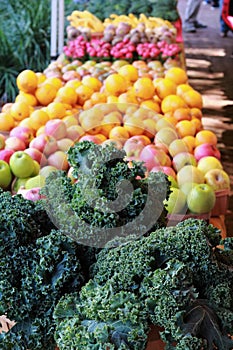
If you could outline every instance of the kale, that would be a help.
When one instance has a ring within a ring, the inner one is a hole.
[[[133,240],[114,247],[105,247],[97,255],[97,260],[92,269],[92,279],[82,287],[80,293],[65,295],[58,303],[53,314],[56,322],[55,338],[61,350],[74,348],[79,350],[92,349],[145,349],[149,330],[151,324],[161,327],[160,335],[166,345],[166,349],[194,350],[198,349],[221,350],[230,350],[233,346],[233,341],[229,336],[233,331],[233,270],[231,264],[225,265],[219,259],[219,246],[220,238],[218,229],[202,220],[192,218],[184,221],[173,227],[160,228],[144,237],[138,237]],[[123,334],[117,330],[117,342],[113,336],[116,324],[123,326]],[[233,256],[230,243],[226,242],[228,255]]]
[[[10,193],[1,191],[0,196],[0,259],[1,263],[0,276],[0,314],[7,314],[8,318],[16,322],[9,332],[0,334],[0,346],[2,350],[40,349],[54,350],[56,344],[54,338],[55,325],[53,319],[53,311],[57,302],[63,295],[80,289],[84,282],[84,277],[79,259],[80,249],[78,244],[54,228],[54,226],[47,215],[42,203],[29,201],[18,195],[12,197]]]
[[[62,232],[83,245],[101,248],[111,241],[117,240],[121,238],[125,239],[132,234],[139,236],[146,235],[158,228],[166,226],[166,219],[167,211],[164,207],[163,202],[170,192],[170,183],[166,175],[162,173],[152,173],[146,178],[146,169],[141,162],[133,162],[132,167],[129,167],[124,150],[118,150],[113,144],[103,147],[88,141],[81,141],[68,150],[68,159],[70,164],[74,169],[72,174],[77,181],[73,184],[64,172],[53,172],[46,180],[42,193],[46,197],[44,201],[46,209],[52,221]]]

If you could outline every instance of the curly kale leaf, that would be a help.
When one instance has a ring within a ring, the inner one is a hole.
[[[66,293],[80,289],[84,282],[84,278],[78,256],[79,252],[77,244],[69,238],[58,231],[52,230],[49,235],[43,235],[28,246],[23,245],[15,248],[13,252],[7,253],[1,255],[1,263],[4,268],[0,270],[0,309],[2,313],[7,313],[8,318],[16,321],[16,324],[7,334],[0,337],[0,347],[4,350],[9,350],[12,342],[12,350],[17,339],[19,348],[40,350],[43,349],[54,350],[55,346],[54,334],[55,328],[55,324],[53,318],[53,311],[59,299]]]
[[[133,293],[125,292],[113,293],[110,284],[101,286],[90,280],[82,289],[79,295],[75,294],[67,295],[62,298],[57,305],[54,312],[54,316],[57,326],[55,336],[58,346],[62,349],[74,348],[79,349],[93,349],[129,349],[141,350],[146,345],[148,329],[147,324],[145,321],[146,315],[143,311],[142,304]]]
[[[146,170],[142,164],[134,162],[132,167],[129,167],[123,150],[119,150],[112,144],[103,147],[84,140],[70,148],[68,153],[68,157],[78,180],[75,184],[65,178],[65,174],[60,172],[53,174],[46,179],[46,184],[42,191],[46,198],[45,205],[51,219],[60,230],[82,244],[101,248],[106,244],[118,238],[124,238],[132,234],[139,236],[145,235],[157,228],[165,226],[167,212],[162,202],[168,196],[170,184],[166,175],[162,173],[155,173],[147,177],[145,175]]]

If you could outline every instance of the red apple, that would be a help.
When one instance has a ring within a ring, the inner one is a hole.
[[[52,136],[57,140],[61,139],[66,137],[67,133],[67,130],[66,125],[62,120],[58,119],[52,119],[46,122],[45,127],[44,131],[46,135]]]
[[[101,139],[96,136],[98,135],[86,135],[88,134],[81,136],[78,141],[80,142],[83,141],[89,141],[97,144],[101,144],[103,142],[100,140]]]
[[[202,158],[207,156],[211,156],[215,157],[220,160],[221,156],[221,154],[216,145],[212,145],[207,143],[205,143],[198,145],[194,150],[194,155],[197,161],[198,161]]]
[[[129,157],[133,157],[138,158],[142,150],[146,145],[144,138],[139,136],[134,136],[132,137],[131,137],[125,141],[123,148],[126,153],[126,156]]]
[[[24,151],[31,156],[31,158],[39,163],[41,167],[45,166],[47,163],[47,159],[43,153],[38,149],[31,147],[27,148]]]
[[[79,139],[80,137],[84,135],[85,132],[84,132],[83,128],[79,125],[72,125],[67,128],[67,133],[66,137],[74,141],[80,140]]]
[[[45,197],[40,194],[40,189],[41,189],[39,186],[38,188],[28,189],[24,189],[22,188],[18,190],[17,194],[21,194],[25,199],[35,201],[39,200],[44,198]]]
[[[10,149],[14,151],[26,150],[26,145],[23,140],[16,136],[11,136],[7,138],[5,142],[5,149]]]
[[[49,155],[48,160],[48,165],[54,166],[55,167],[59,170],[68,170],[69,166],[67,158],[67,154],[66,156],[65,152],[59,150],[55,152],[54,153]]]
[[[14,154],[14,150],[8,149],[2,149],[4,150],[0,150],[0,160],[3,160],[9,164],[10,159],[13,154]]]
[[[35,148],[39,150],[40,152],[44,153],[45,156],[47,156],[53,153],[58,150],[57,140],[52,136],[42,133],[36,137],[30,142],[29,147]]]
[[[27,146],[29,145],[30,141],[34,138],[34,134],[33,130],[27,127],[18,125],[19,126],[14,127],[10,132],[9,136],[13,136],[17,137],[22,140],[25,144]]]
[[[156,166],[152,168],[151,171],[152,172],[157,172],[161,171],[166,174],[166,175],[171,176],[175,179],[176,179],[176,173],[172,167],[166,166]]]
[[[148,144],[150,145],[145,146],[140,153],[139,157],[140,161],[144,162],[144,164],[149,171],[155,166],[161,165],[161,166],[165,165],[167,160],[166,153],[161,149],[160,149],[153,144]]]

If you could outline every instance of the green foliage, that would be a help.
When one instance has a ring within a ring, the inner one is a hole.
[[[103,1],[95,0],[83,1],[79,0],[76,5],[76,8],[80,10],[87,10],[96,15],[99,19],[103,20],[108,17],[112,14],[122,15],[126,15],[131,13],[138,16],[142,13],[149,17],[149,16],[158,17],[171,21],[176,21],[179,17],[177,9],[177,0],[150,0],[146,2],[136,1],[122,0],[116,1],[112,0],[108,1]]]
[[[43,1],[38,1],[34,0],[30,1],[22,0],[17,1],[9,0],[2,0],[0,3],[0,43],[1,47],[0,62],[0,98],[2,102],[13,101],[18,91],[16,85],[16,78],[20,71],[28,68],[37,71],[43,71],[49,63],[50,57],[50,9],[51,3],[49,0]]]
[[[65,349],[74,348],[78,350],[93,349],[145,349],[148,332],[150,324],[159,325],[165,330],[161,332],[161,338],[166,342],[166,349],[194,350],[198,349],[223,350],[232,350],[233,342],[227,334],[233,334],[233,271],[231,263],[223,265],[218,259],[217,246],[220,242],[219,230],[201,220],[188,219],[174,227],[158,229],[146,237],[142,237],[114,248],[105,248],[100,251],[92,270],[92,279],[81,290],[79,294],[65,295],[58,303],[54,313],[56,324],[55,337],[61,350]],[[118,344],[113,336],[115,324],[130,327],[123,330],[123,334],[118,330]],[[228,254],[233,256],[233,250],[228,249]],[[208,238],[211,237],[211,243]]]
[[[86,141],[77,143],[69,149],[68,154],[69,163],[74,169],[73,176],[79,180],[73,185],[64,172],[57,172],[52,174],[47,178],[45,186],[42,191],[46,198],[46,208],[55,225],[63,232],[82,244],[100,248],[111,241],[121,238],[126,238],[132,235],[139,236],[147,234],[156,228],[165,226],[167,213],[163,205],[163,201],[170,191],[168,178],[162,173],[152,173],[146,179],[145,170],[141,163],[133,163],[133,167],[129,168],[128,164],[125,160],[125,151],[116,149],[113,145],[109,145],[104,148],[91,142]],[[67,222],[67,212],[69,217]]]
[[[54,336],[54,322],[52,316],[54,308],[58,300],[66,293],[78,291],[84,282],[84,278],[78,256],[80,252],[80,247],[66,236],[55,230],[45,211],[41,202],[34,202],[26,200],[20,195],[13,196],[8,192],[0,191],[0,259],[1,263],[0,276],[0,314],[7,314],[8,318],[16,321],[16,325],[7,333],[0,334],[0,349],[5,350],[27,349],[48,350],[54,350],[55,345]]]

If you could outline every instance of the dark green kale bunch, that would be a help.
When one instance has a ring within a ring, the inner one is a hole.
[[[79,294],[66,295],[59,301],[54,313],[56,324],[55,338],[61,350],[74,348],[78,350],[91,349],[109,349],[113,350],[122,349],[146,349],[146,341],[151,323],[162,328],[161,337],[166,344],[166,349],[193,350],[208,349],[229,350],[233,348],[233,342],[228,335],[233,333],[233,269],[232,260],[233,252],[229,238],[226,243],[226,252],[220,248],[221,237],[218,229],[202,220],[188,219],[174,227],[162,228],[158,229],[146,236],[113,248],[103,248],[97,256],[97,260],[92,269],[92,278],[81,290]]]
[[[0,334],[0,349],[5,350],[19,350],[31,349],[42,350],[54,350],[56,344],[54,338],[55,325],[52,315],[57,302],[64,294],[79,290],[84,283],[84,277],[79,260],[80,248],[78,244],[54,228],[53,224],[47,215],[42,202],[35,202],[24,199],[20,194],[13,197],[9,192],[0,191],[0,258],[1,262],[0,277],[0,315],[7,314],[8,319],[16,321],[16,325],[7,333]]]
[[[148,234],[157,228],[165,226],[167,212],[163,204],[164,200],[170,193],[169,182],[166,175],[162,173],[152,173],[146,178],[146,168],[139,162],[133,162],[131,168],[125,158],[126,154],[123,150],[119,150],[112,144],[103,147],[88,141],[83,141],[76,144],[68,150],[68,159],[73,170],[72,175],[76,180],[74,184],[63,172],[57,172],[50,175],[42,192],[45,196],[46,209],[55,225],[63,232],[84,245],[100,248],[104,247],[110,241],[124,239],[130,239],[131,235],[138,237]]]

